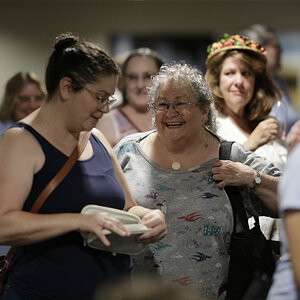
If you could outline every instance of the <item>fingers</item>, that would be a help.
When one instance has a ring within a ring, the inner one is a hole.
[[[165,218],[163,214],[160,210],[153,210],[145,215],[142,219],[142,223],[149,228],[151,228],[151,230],[137,237],[137,242],[146,243],[155,242],[159,240],[165,236],[167,232],[165,221]]]
[[[146,243],[144,244],[156,242],[161,239],[167,234],[167,230],[165,224],[161,224],[154,226],[151,230],[137,237],[136,241],[142,243]]]
[[[129,236],[130,234],[126,228],[124,226],[118,219],[110,217],[106,217],[105,219],[102,219],[101,230],[106,229],[117,234],[121,236]]]

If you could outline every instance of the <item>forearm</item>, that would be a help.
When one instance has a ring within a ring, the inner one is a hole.
[[[278,216],[278,206],[277,191],[279,180],[279,178],[268,175],[261,172],[261,178],[262,180],[260,185],[256,187],[254,191],[255,195],[259,198],[272,214],[274,217]]]
[[[243,144],[244,147],[248,150],[253,152],[259,147],[254,143],[252,141],[252,139],[248,138]]]
[[[80,214],[37,214],[21,211],[11,211],[0,217],[0,244],[17,245],[24,245],[34,243],[53,238],[78,229],[79,220]]]

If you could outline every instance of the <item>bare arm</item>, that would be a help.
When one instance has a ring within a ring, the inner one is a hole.
[[[218,183],[218,187],[223,188],[228,185],[237,186],[246,186],[250,188],[254,187],[254,179],[256,175],[256,171],[252,168],[244,164],[237,162],[233,162],[229,160],[217,160],[214,164],[212,171],[214,180],[221,181]],[[260,185],[253,191],[261,200],[264,204],[274,215],[278,215],[277,196],[277,187],[279,182],[279,178],[268,175],[260,172],[262,181]]]
[[[102,232],[103,225],[105,222],[105,228],[109,229],[123,236],[129,234],[118,220],[111,218],[105,214],[88,215],[76,214],[35,214],[22,211],[25,201],[29,194],[31,189],[34,175],[43,166],[44,160],[44,155],[40,147],[28,132],[19,128],[15,128],[6,132],[0,140],[0,163],[1,167],[0,172],[0,244],[21,245],[34,243],[58,236],[74,230],[93,232],[108,246],[108,242]]]
[[[293,125],[288,135],[287,134],[286,142],[290,152],[300,141],[300,120]]]
[[[300,236],[299,232],[300,224],[300,211],[298,210],[288,210],[285,214],[284,220],[288,239],[288,246],[291,257],[291,259],[292,267],[298,292],[300,295]]]

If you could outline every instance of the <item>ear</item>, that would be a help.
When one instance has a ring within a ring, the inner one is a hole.
[[[202,125],[206,125],[204,124],[206,123],[208,119],[209,109],[208,108],[204,108],[202,111],[203,118],[202,119]]]
[[[67,101],[72,94],[73,94],[72,81],[69,77],[64,77],[60,79],[59,84],[59,93],[61,98],[63,102]]]

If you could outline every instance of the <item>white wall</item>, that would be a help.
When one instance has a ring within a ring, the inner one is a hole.
[[[300,0],[209,0],[185,0],[181,1],[163,0],[136,1],[118,0],[93,1],[49,0],[0,0],[0,95],[2,95],[3,87],[7,79],[16,72],[20,70],[34,70],[43,80],[46,61],[52,50],[51,46],[56,35],[65,31],[71,31],[101,44],[109,52],[111,34],[115,33],[172,34],[181,33],[188,34],[211,33],[219,38],[225,32],[234,33],[254,23],[261,23],[273,26],[279,30],[293,30],[300,32],[300,24],[299,20]]]

